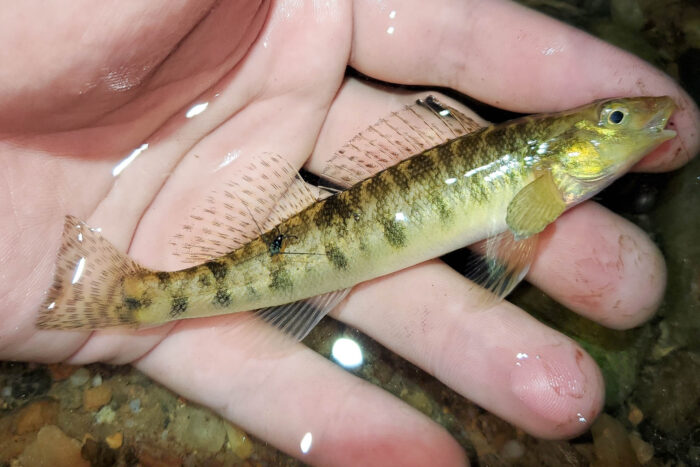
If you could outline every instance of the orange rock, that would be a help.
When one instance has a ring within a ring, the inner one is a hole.
[[[27,446],[24,451],[18,458],[20,465],[31,466],[76,467],[89,467],[90,463],[81,457],[81,444],[76,440],[69,437],[54,425],[43,426],[37,435],[36,440]]]
[[[23,408],[17,415],[15,429],[15,433],[19,435],[31,432],[38,431],[42,426],[56,423],[58,412],[58,403],[51,400],[39,400]]]
[[[117,449],[121,447],[123,442],[123,434],[120,432],[118,432],[106,437],[105,440],[108,446],[112,449]]]
[[[112,395],[111,389],[104,384],[97,387],[91,388],[86,388],[83,394],[83,405],[86,410],[92,411],[96,411],[111,401]]]
[[[164,454],[159,454],[152,453],[145,451],[143,451],[138,454],[139,463],[145,467],[178,467],[182,466],[182,461],[180,458]]]
[[[631,424],[636,427],[643,421],[644,415],[642,411],[635,405],[631,404],[628,414],[628,419]]]
[[[15,458],[23,452],[26,446],[32,442],[35,435],[33,434],[26,434],[24,435],[8,435],[0,436],[0,459],[6,460]]]
[[[60,363],[46,365],[51,374],[54,381],[61,381],[66,379],[72,375],[79,367],[77,366]]]

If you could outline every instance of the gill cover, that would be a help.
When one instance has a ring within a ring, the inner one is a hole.
[[[568,115],[569,129],[557,136],[550,146],[551,148],[549,168],[567,206],[575,205],[600,191],[622,175],[647,154],[663,142],[674,137],[676,132],[664,128],[676,106],[671,98],[665,97],[644,97],[615,99],[600,101],[572,112]]]
[[[542,123],[549,128],[550,138],[543,146],[547,147],[546,154],[542,154],[542,163],[535,180],[518,192],[508,206],[506,221],[509,228],[517,238],[527,238],[541,231],[563,213],[565,209],[581,202],[597,193],[623,174],[644,156],[663,142],[674,137],[676,132],[664,129],[675,107],[673,99],[665,97],[643,97],[602,100],[566,113],[544,117]]]

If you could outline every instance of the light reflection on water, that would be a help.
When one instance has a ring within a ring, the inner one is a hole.
[[[114,167],[112,171],[112,175],[116,177],[116,176],[120,175],[123,170],[127,167],[140,155],[149,147],[149,143],[143,143],[142,145],[132,151],[126,158],[121,161]]]
[[[209,104],[209,102],[201,102],[203,103],[198,103],[189,108],[185,115],[187,119],[188,118],[192,118],[200,114],[206,110]]]
[[[345,337],[341,337],[334,342],[331,353],[332,358],[342,366],[349,369],[356,368],[363,364],[364,360],[362,350],[356,341]]]
[[[301,440],[300,445],[300,449],[303,454],[307,454],[310,450],[312,445],[312,439],[313,437],[311,432],[306,432],[308,433],[305,433]]]

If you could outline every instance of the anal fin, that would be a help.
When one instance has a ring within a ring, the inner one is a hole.
[[[343,300],[350,290],[349,288],[324,294],[304,300],[258,310],[255,313],[256,317],[268,323],[290,337],[297,340],[302,340],[318,323],[327,314],[339,303]]]

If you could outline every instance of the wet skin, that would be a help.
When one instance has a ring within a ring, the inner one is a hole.
[[[289,454],[302,457],[298,444],[307,431],[315,437],[306,462],[330,464],[453,464],[464,456],[456,442],[439,426],[386,393],[354,377],[302,346],[274,359],[259,357],[229,337],[239,318],[235,316],[196,320],[135,332],[38,332],[33,324],[45,289],[49,286],[64,215],[70,213],[101,227],[110,240],[148,268],[175,269],[181,265],[164,240],[177,233],[191,208],[210,191],[211,183],[231,177],[226,168],[216,170],[228,153],[238,151],[241,157],[267,151],[282,154],[296,167],[306,162],[311,171],[321,171],[325,159],[360,129],[416,98],[343,79],[348,63],[367,75],[390,82],[451,87],[493,105],[521,112],[560,111],[606,96],[670,94],[680,106],[670,124],[680,135],[638,164],[639,170],[664,171],[681,166],[698,151],[698,113],[688,97],[666,77],[639,60],[572,29],[507,2],[443,1],[426,8],[423,4],[358,2],[319,7],[283,3],[221,2],[215,12],[194,3],[149,2],[147,6],[82,2],[16,6],[0,15],[3,48],[0,75],[0,218],[0,358],[41,361],[130,363],[186,397],[206,405]],[[436,260],[358,286],[334,314],[418,365],[466,397],[539,437],[570,437],[586,429],[601,408],[603,383],[593,361],[574,343],[506,302],[487,312],[475,310],[464,279]],[[574,310],[613,328],[628,328],[647,320],[662,297],[666,269],[657,250],[638,228],[591,202],[567,213],[547,230],[528,280]],[[111,173],[117,162],[146,141],[150,147],[115,179]],[[210,102],[203,114],[186,119],[186,110],[200,102]]]

